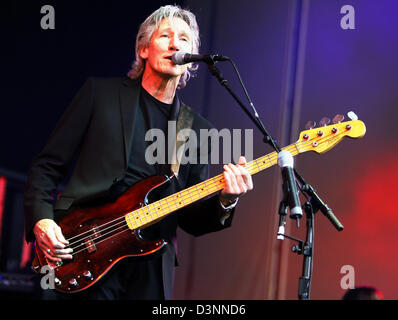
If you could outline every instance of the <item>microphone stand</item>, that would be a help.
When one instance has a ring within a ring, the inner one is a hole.
[[[298,246],[293,246],[292,251],[298,254],[303,254],[303,264],[302,275],[299,280],[298,293],[299,300],[308,300],[310,297],[310,291],[313,268],[313,250],[314,228],[314,214],[319,210],[324,214],[338,231],[342,231],[344,227],[333,213],[326,203],[322,200],[313,187],[307,183],[301,175],[294,169],[295,176],[300,183],[297,183],[300,190],[308,200],[304,205],[304,209],[306,213],[306,223],[307,231],[305,244],[303,241],[284,234],[277,234],[283,241],[283,237],[299,242]],[[207,61],[208,68],[211,74],[216,77],[219,82],[231,95],[264,136],[263,141],[268,144],[278,153],[282,150],[265,128],[244,86],[237,69],[232,60],[228,58],[227,60],[231,62],[238,76],[242,86],[249,101],[250,105],[254,111],[254,117],[247,108],[228,85],[226,80],[222,75],[220,71],[216,66],[216,60]],[[284,207],[284,200],[282,200],[279,211],[282,220],[286,211]]]
[[[254,123],[263,134],[264,136],[264,142],[269,144],[278,152],[282,151],[281,150],[274,140],[265,128],[261,120],[258,115],[257,111],[255,111],[255,116],[253,116],[242,102],[228,85],[226,80],[223,77],[221,73],[215,64],[215,60],[211,63],[208,63],[208,68],[211,74],[217,78],[220,83],[232,96],[241,107],[247,115]],[[251,102],[251,106],[254,107],[254,106]],[[233,60],[227,60],[232,61]]]

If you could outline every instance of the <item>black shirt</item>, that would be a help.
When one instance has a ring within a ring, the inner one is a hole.
[[[171,114],[177,102],[177,95],[172,104],[167,104],[158,100],[148,93],[145,89],[141,88],[140,102],[136,112],[133,137],[131,146],[130,147],[130,154],[127,171],[123,181],[126,188],[127,188],[144,179],[151,176],[165,174],[169,172],[170,165],[167,165],[167,136],[168,120],[170,120]],[[165,139],[164,154],[160,154],[154,153],[153,155],[164,161],[161,163],[150,164],[145,158],[145,153],[149,145],[153,143],[153,141],[145,141],[145,136],[149,129],[159,129],[165,133]]]

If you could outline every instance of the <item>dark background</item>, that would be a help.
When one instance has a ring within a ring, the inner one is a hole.
[[[378,287],[387,299],[396,299],[398,295],[396,237],[398,225],[396,204],[397,156],[396,106],[398,99],[397,72],[398,41],[397,2],[392,0],[374,1],[370,0],[328,1],[302,0],[173,1],[191,9],[196,15],[201,29],[202,53],[219,53],[231,57],[237,65],[254,103],[267,128],[282,146],[296,141],[307,121],[354,111],[368,128],[364,139],[344,141],[326,154],[307,153],[297,157],[296,166],[332,208],[346,229],[338,233],[320,212],[315,217],[315,241],[314,274],[311,294],[313,299],[341,299],[343,293],[341,268],[348,265],[355,269],[355,285],[367,284]],[[2,219],[1,266],[3,277],[27,271],[21,260],[23,244],[23,216],[21,201],[25,175],[34,156],[39,153],[56,122],[86,78],[90,76],[125,76],[133,62],[135,38],[140,23],[161,5],[169,3],[162,1],[14,1],[1,4],[1,59],[0,174],[8,178]],[[194,239],[180,231],[179,236],[180,265],[177,269],[175,295],[176,299],[296,299],[298,278],[301,274],[302,258],[289,251],[293,242],[286,240],[282,244],[276,241],[277,210],[281,197],[279,168],[272,168],[253,177],[256,188],[240,200],[233,226],[228,230]],[[181,93],[184,101],[206,117],[218,128],[255,128],[228,94],[209,74],[205,66],[201,65],[198,74]],[[55,7],[55,30],[42,30],[40,9],[45,3]],[[340,8],[347,3],[355,8],[355,30],[342,30]],[[231,87],[243,98],[242,91],[229,64],[219,64]],[[254,129],[254,156],[258,157],[273,150],[261,142],[261,135]],[[299,231],[289,219],[288,226],[291,235],[303,238],[305,234],[304,220]],[[212,166],[212,173],[218,173],[221,166]]]

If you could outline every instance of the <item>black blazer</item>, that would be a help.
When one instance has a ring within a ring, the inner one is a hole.
[[[127,168],[135,114],[139,101],[141,87],[140,82],[125,78],[89,78],[74,98],[71,104],[59,121],[42,152],[35,158],[29,171],[24,200],[26,240],[31,241],[35,238],[32,229],[38,220],[46,218],[54,219],[54,212],[64,212],[74,205],[107,193],[117,180],[123,179]],[[220,216],[223,212],[217,197],[211,197],[180,210],[161,221],[159,225],[161,236],[169,239],[174,236],[178,225],[190,234],[197,236],[230,227],[234,211],[224,223],[220,224]],[[178,180],[171,185],[169,191],[174,193],[208,178],[208,164],[185,164],[180,167]],[[192,128],[199,136],[199,130],[212,128],[211,124],[201,116],[193,112],[194,118]],[[55,202],[57,186],[68,176],[70,171],[71,175],[61,195]],[[181,108],[187,108],[192,111],[189,107],[181,103]]]

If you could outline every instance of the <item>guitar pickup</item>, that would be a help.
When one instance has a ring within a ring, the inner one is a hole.
[[[91,238],[88,239],[84,241],[86,248],[88,252],[88,253],[92,253],[96,251],[97,249],[95,244],[94,239],[100,237],[101,234],[100,233],[97,228],[97,226],[96,226],[91,230],[92,234]]]
[[[95,243],[92,239],[87,239],[89,240],[85,240],[85,245],[87,249],[88,253],[92,253],[96,251],[97,249]]]

